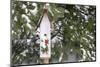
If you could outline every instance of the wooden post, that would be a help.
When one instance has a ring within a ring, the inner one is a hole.
[[[51,27],[50,23],[47,13],[47,9],[48,5],[45,5],[43,15],[43,17],[40,24],[40,59],[42,60],[42,64],[49,64],[49,59],[51,56],[51,34],[50,31],[51,31],[50,27],[51,29],[50,25]]]
[[[42,62],[44,63],[42,64],[49,64],[49,58],[44,58]]]

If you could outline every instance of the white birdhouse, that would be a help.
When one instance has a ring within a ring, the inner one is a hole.
[[[41,59],[50,58],[51,56],[51,36],[50,31],[51,29],[50,25],[51,27],[50,22],[50,21],[47,14],[47,8],[48,6],[49,5],[45,6],[42,19],[41,18],[40,27],[40,57]]]

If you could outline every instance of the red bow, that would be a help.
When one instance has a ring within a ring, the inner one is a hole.
[[[45,45],[49,44],[48,43],[48,39],[45,39]]]

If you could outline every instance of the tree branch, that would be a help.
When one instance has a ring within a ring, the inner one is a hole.
[[[51,35],[51,39],[52,39],[59,33],[62,26],[63,25],[61,25],[58,30],[55,34]]]

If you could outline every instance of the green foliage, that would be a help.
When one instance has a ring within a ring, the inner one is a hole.
[[[70,54],[74,54],[76,58],[76,61],[80,62],[81,61],[94,61],[96,60],[95,56],[96,58],[96,28],[96,7],[94,6],[77,5],[55,4],[50,4],[48,11],[48,15],[50,19],[52,25],[51,38],[52,45],[51,46],[51,54],[50,63],[65,62],[68,60]],[[12,41],[11,62],[13,64],[39,64],[40,61],[39,56],[39,44],[36,44],[36,38],[34,34],[38,25],[38,23],[40,19],[41,15],[43,15],[43,7],[44,3],[34,3],[35,5],[34,4],[33,6],[33,2],[12,1],[12,17],[11,15],[12,20],[11,24],[12,28],[11,32],[12,38],[11,43]],[[28,40],[29,38],[30,42],[28,42]],[[28,18],[29,20],[26,19]],[[61,60],[59,59],[62,58]],[[24,4],[24,8],[23,6]],[[23,16],[24,14],[24,18]],[[36,10],[38,11],[35,11]]]

